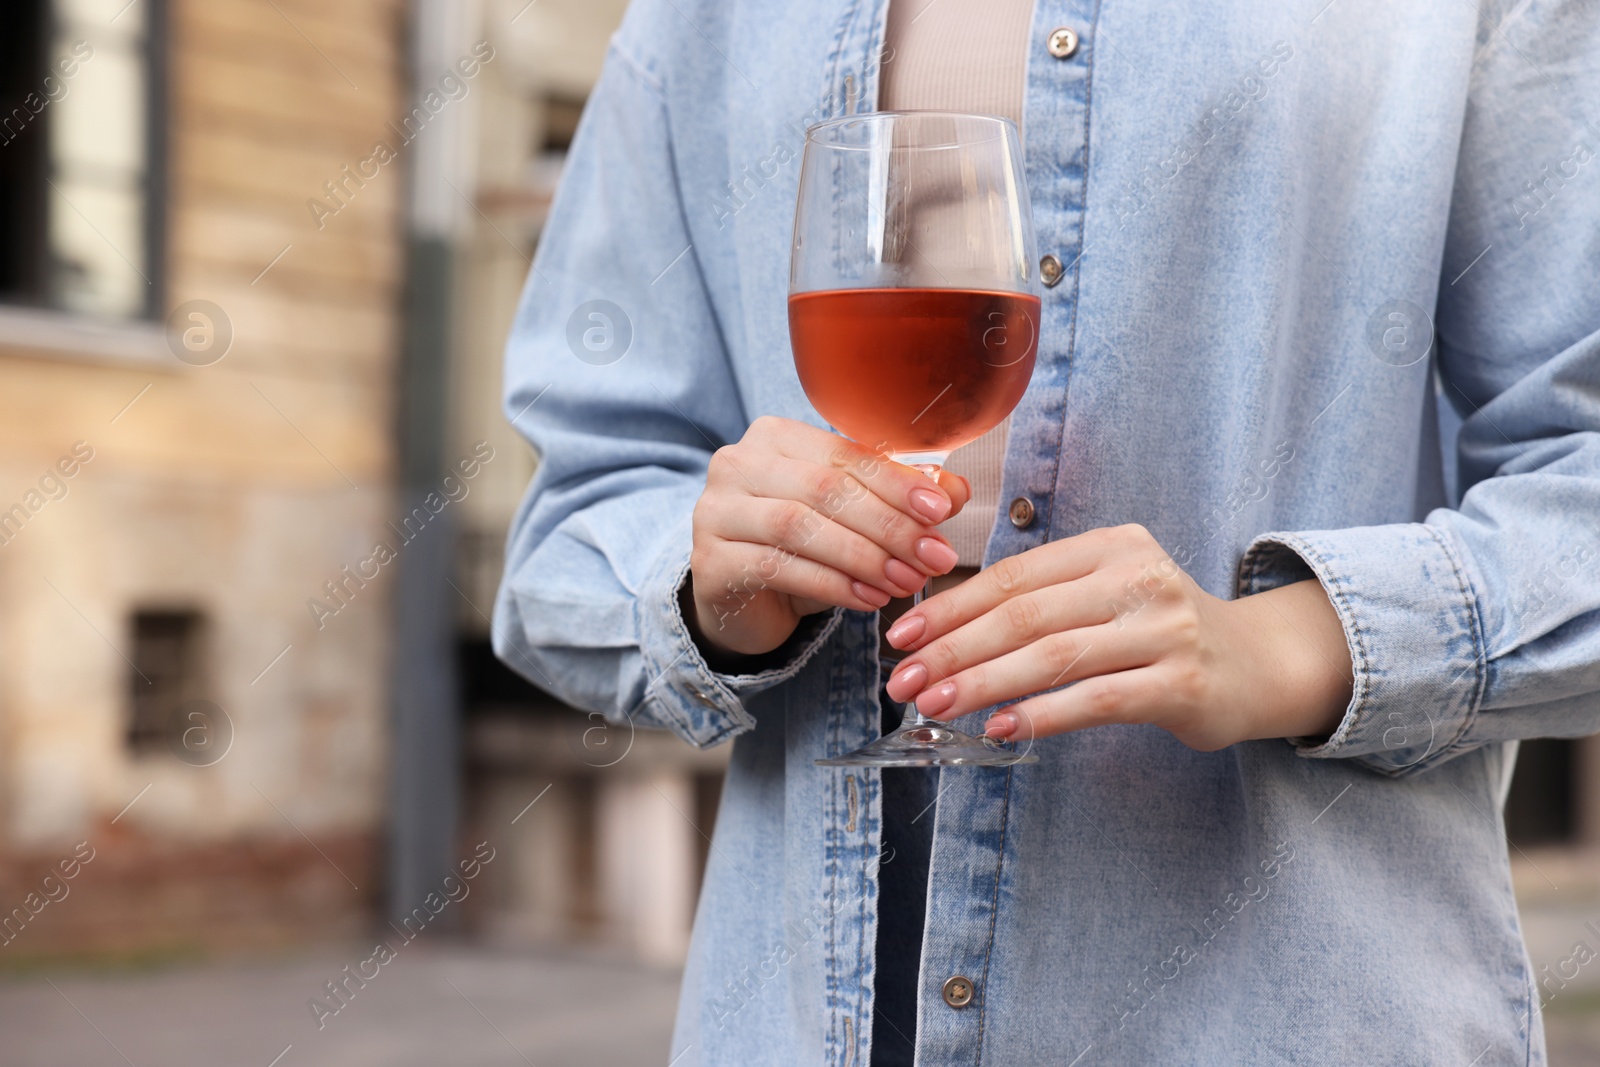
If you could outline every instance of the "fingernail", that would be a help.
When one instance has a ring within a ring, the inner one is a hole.
[[[915,554],[920,561],[937,573],[946,573],[955,567],[958,561],[958,555],[951,546],[933,537],[922,537],[915,543]]]
[[[951,502],[941,494],[926,488],[916,488],[909,493],[912,508],[928,523],[935,524],[941,521],[950,513]]]
[[[897,648],[908,647],[922,636],[926,629],[926,618],[918,614],[907,614],[895,622],[886,632],[885,637],[891,645]]]
[[[851,581],[851,588],[858,597],[877,608],[881,608],[888,604],[892,598],[890,594],[884,591],[868,585],[859,581]]]
[[[957,692],[954,682],[946,682],[921,694],[916,701],[918,711],[927,716],[936,716],[946,711],[955,704]]]
[[[926,576],[910,565],[898,559],[890,558],[884,568],[885,577],[892,585],[905,590],[909,593],[921,588],[926,582]]]
[[[984,729],[985,736],[998,739],[1005,739],[1015,733],[1019,725],[1019,719],[1015,713],[1003,711],[995,713],[987,721]]]
[[[907,700],[918,693],[925,685],[927,680],[927,669],[919,662],[904,666],[893,675],[885,687],[891,697],[901,701]]]

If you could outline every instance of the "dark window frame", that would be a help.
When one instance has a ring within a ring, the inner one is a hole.
[[[47,104],[11,136],[0,127],[0,154],[15,153],[20,157],[14,164],[9,156],[0,155],[0,250],[0,307],[25,307],[79,317],[61,305],[49,234],[53,164],[50,151],[50,131],[54,108]],[[145,73],[145,167],[141,185],[142,271],[149,281],[139,313],[119,320],[132,323],[160,321],[166,312],[169,227],[171,112],[169,7],[165,0],[140,0],[146,22],[141,51]],[[31,93],[45,96],[45,77],[54,77],[55,43],[64,27],[55,0],[13,0],[8,19],[17,29],[0,48],[0,124],[11,118]],[[7,178],[16,183],[8,191]]]
[[[137,608],[129,614],[131,665],[124,735],[125,746],[136,755],[168,751],[181,729],[178,709],[190,701],[206,698],[210,687],[210,626],[207,615],[198,608],[181,605],[151,605]]]
[[[166,0],[141,0],[148,4],[144,47],[146,67],[145,119],[146,163],[143,193],[145,271],[151,282],[147,289],[144,316],[148,320],[161,320],[165,315],[169,209],[171,98],[169,12]]]
[[[48,259],[46,219],[49,168],[48,139],[49,105],[32,114],[25,102],[31,93],[42,92],[53,36],[53,5],[47,0],[16,0],[9,17],[13,27],[0,50],[0,165],[0,245],[0,301],[37,305],[45,302]]]
[[[1536,738],[1521,740],[1504,814],[1507,837],[1514,847],[1569,846],[1579,843],[1580,831],[1579,791],[1582,787],[1581,741],[1563,738]]]

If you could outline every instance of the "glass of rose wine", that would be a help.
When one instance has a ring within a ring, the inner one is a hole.
[[[803,155],[792,249],[788,309],[791,341],[800,382],[813,406],[837,431],[934,478],[952,450],[983,435],[1006,419],[1026,391],[1035,361],[1040,313],[1034,236],[1017,129],[1009,120],[983,115],[928,111],[868,113],[835,119],[809,128]],[[825,765],[906,766],[1009,765],[1038,759],[988,738],[975,737],[923,716],[908,702],[900,727],[850,754],[816,761]]]

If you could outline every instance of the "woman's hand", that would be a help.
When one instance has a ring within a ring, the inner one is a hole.
[[[793,420],[766,416],[756,419],[740,442],[717,450],[710,462],[706,487],[694,509],[691,566],[693,625],[697,638],[713,652],[756,655],[778,648],[794,631],[802,617],[836,606],[872,611],[921,587],[928,576],[949,572],[957,563],[957,553],[932,527],[960,510],[971,494],[963,478],[947,473],[936,483],[921,472],[836,435]]]
[[[1335,728],[1351,696],[1351,658],[1338,616],[1317,581],[1305,581],[1229,602],[1203,591],[1141,526],[1124,526],[1093,531],[1009,557],[905,614],[886,634],[891,645],[917,651],[902,662],[887,685],[889,694],[900,701],[914,698],[923,714],[944,720],[1026,696],[990,717],[985,733],[1000,740],[1040,737],[1108,723],[1152,723],[1168,730],[1189,747],[1208,751],[1256,738],[1326,736]]]

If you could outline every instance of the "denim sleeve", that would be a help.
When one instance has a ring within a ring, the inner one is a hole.
[[[1465,420],[1458,441],[1461,500],[1457,510],[1435,509],[1420,523],[1321,531],[1268,533],[1251,543],[1241,567],[1241,592],[1252,592],[1311,574],[1322,583],[1339,614],[1351,649],[1355,675],[1352,700],[1336,732],[1323,743],[1299,745],[1305,757],[1346,757],[1393,776],[1434,765],[1487,742],[1542,736],[1579,736],[1600,731],[1600,240],[1600,23],[1591,7],[1534,0],[1485,17],[1464,120],[1435,320],[1439,372],[1445,393]]]
[[[791,677],[831,634],[839,612],[802,627],[774,669],[738,676],[712,671],[686,629],[677,598],[689,568],[692,515],[713,449],[741,437],[748,422],[682,210],[675,174],[671,120],[659,82],[649,67],[614,44],[580,127],[508,341],[505,370],[506,414],[539,454],[539,468],[509,532],[504,579],[496,602],[493,635],[497,656],[529,680],[578,708],[673,731],[696,746],[712,745],[755,725],[741,698]]]

